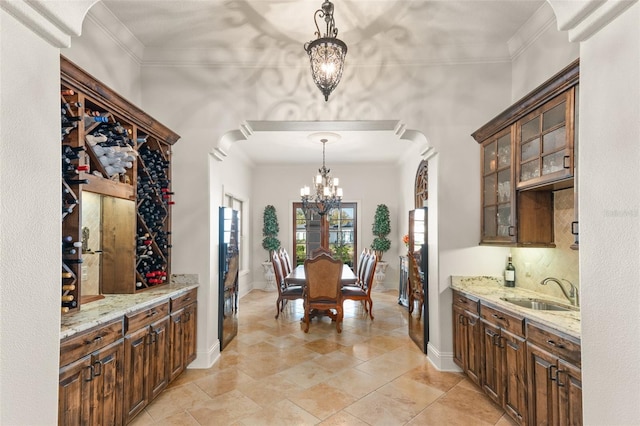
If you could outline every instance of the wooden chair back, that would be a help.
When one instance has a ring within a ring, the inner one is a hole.
[[[289,274],[291,271],[291,265],[289,256],[285,248],[280,248],[278,252],[279,257],[282,264],[283,272],[285,276]]]
[[[363,277],[361,281],[361,285],[366,292],[370,294],[373,283],[375,276],[375,272],[377,264],[377,258],[375,255],[371,255],[367,258],[367,262],[364,269]]]
[[[310,259],[311,258],[312,259],[322,254],[324,254],[330,256],[331,256],[331,251],[323,247],[318,247],[312,251]]]
[[[280,293],[284,285],[284,279],[285,275],[282,267],[282,263],[279,255],[277,251],[273,251],[271,258],[271,260],[274,272],[276,283],[277,288],[279,293]]]

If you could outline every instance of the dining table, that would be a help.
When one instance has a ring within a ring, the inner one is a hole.
[[[286,284],[293,285],[299,285],[304,286],[306,282],[306,278],[305,274],[304,265],[299,265],[289,273],[284,279]],[[354,285],[357,281],[357,277],[348,264],[343,264],[342,270],[341,281],[342,286],[350,285]]]

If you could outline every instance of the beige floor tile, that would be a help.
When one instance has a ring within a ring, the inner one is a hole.
[[[465,378],[461,373],[439,372],[429,361],[412,369],[403,375],[402,377],[406,377],[438,389],[444,392],[448,391],[461,382]]]
[[[342,348],[342,345],[334,341],[327,339],[319,339],[304,344],[304,347],[320,354],[327,354],[333,352]]]
[[[316,417],[320,419],[324,419],[340,411],[347,406],[356,401],[357,398],[347,392],[328,385],[327,383],[321,383],[296,394],[288,399]]]
[[[450,408],[460,410],[463,412],[474,413],[474,417],[479,420],[492,424],[496,423],[505,412],[496,406],[485,394],[475,390],[470,390],[464,385],[457,385],[443,396],[438,402]]]
[[[333,372],[323,367],[319,364],[312,360],[297,365],[277,374],[277,376],[296,384],[301,387],[306,389],[324,381],[333,376]]]
[[[243,385],[238,386],[237,390],[254,401],[262,407],[266,408],[292,396],[300,393],[305,389],[278,376],[271,376]]]
[[[188,411],[191,416],[201,425],[206,426],[210,425],[212,426],[229,425],[235,423],[244,417],[251,414],[263,410],[260,406],[237,390],[235,390],[219,396]]]
[[[263,409],[243,417],[239,423],[248,426],[299,426],[314,425],[320,422],[320,420],[289,400],[284,400],[270,407]]]
[[[157,426],[199,426],[200,424],[186,411],[182,411],[163,419],[155,424]]]
[[[323,382],[331,386],[344,391],[357,398],[360,398],[374,391],[387,383],[387,380],[381,377],[373,375],[354,369],[349,369],[337,374]]]
[[[443,392],[437,389],[409,379],[401,377],[376,390],[376,393],[383,395],[391,400],[395,401],[395,405],[403,406],[413,417],[444,394]]]
[[[374,391],[345,408],[345,411],[359,419],[371,425],[401,425],[409,421],[413,416],[404,405],[400,405],[392,399]]]
[[[154,419],[152,418],[146,410],[144,410],[138,414],[129,425],[132,426],[145,426],[154,425],[155,423]],[[155,405],[156,401],[154,401]]]
[[[229,369],[215,373],[193,382],[196,385],[212,398],[231,391],[237,388],[237,386],[253,381],[254,379],[239,370]]]
[[[326,369],[334,373],[347,369],[355,367],[363,362],[359,359],[340,351],[335,351],[316,358],[315,357],[314,361],[322,366]]]
[[[485,422],[473,416],[471,412],[446,406],[436,401],[425,409],[410,421],[406,424],[409,426],[437,425],[455,426],[489,426],[494,424]]]
[[[516,426],[519,424],[514,420],[509,416],[509,415],[505,413],[495,425],[496,426]]]
[[[181,386],[168,389],[160,394],[153,405],[148,406],[146,410],[153,419],[157,421],[173,416],[175,414],[183,412],[187,409],[193,408],[203,402],[211,400],[211,398],[201,389],[193,383],[189,383]]]
[[[361,420],[345,411],[341,411],[326,419],[318,424],[321,426],[368,426],[368,423]]]

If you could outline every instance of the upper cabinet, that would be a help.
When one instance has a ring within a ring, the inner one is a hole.
[[[577,111],[576,102],[579,73],[579,59],[567,67],[472,134],[475,140],[481,144],[481,244],[512,245],[535,247],[554,247],[553,218],[553,191],[574,186],[574,174],[577,167],[574,155],[575,129]]]
[[[525,116],[516,123],[516,137],[518,181],[517,188],[522,189],[529,187],[534,187],[568,179],[573,177],[573,167],[574,157],[573,146],[575,89],[571,88]]]

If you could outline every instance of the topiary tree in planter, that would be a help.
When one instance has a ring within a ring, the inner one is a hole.
[[[269,262],[273,251],[280,249],[280,241],[277,237],[279,230],[279,226],[275,207],[271,205],[267,205],[264,210],[263,215],[263,234],[262,247],[269,252]]]
[[[391,242],[386,236],[391,232],[389,210],[385,204],[379,204],[376,208],[372,230],[375,237],[371,245],[371,249],[375,251],[379,261],[382,260],[383,253],[389,250]]]

